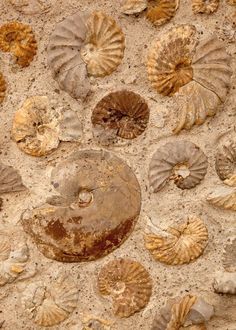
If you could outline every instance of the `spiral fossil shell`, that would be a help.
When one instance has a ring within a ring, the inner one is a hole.
[[[192,0],[192,9],[195,14],[200,13],[210,14],[214,12],[218,9],[219,4],[219,0],[207,0],[209,1],[203,0]]]
[[[121,12],[128,15],[140,13],[141,12],[147,8],[147,0],[125,0],[121,8]]]
[[[28,285],[23,293],[21,301],[23,306],[31,315],[36,323],[41,326],[44,327],[52,326],[58,324],[68,318],[69,316],[77,306],[78,300],[78,290],[76,285],[71,277],[65,276],[61,276],[48,285],[46,285],[42,282],[34,282]]]
[[[26,67],[29,66],[37,52],[37,43],[33,32],[30,26],[21,23],[17,21],[13,21],[0,26],[0,50],[11,53],[15,56],[17,64],[22,67]]]
[[[106,96],[98,103],[93,111],[92,118],[92,122],[94,126],[101,126],[105,131],[110,129],[116,132],[116,135],[122,138],[128,139],[132,139],[138,136],[143,133],[148,123],[149,117],[149,109],[147,104],[141,96],[130,91],[123,90],[117,92],[111,93]]]
[[[9,0],[9,1],[16,10],[24,14],[29,15],[34,15],[46,12],[50,10],[52,3],[53,0]]]
[[[147,16],[147,17],[154,25],[158,26],[164,24],[170,20],[174,16],[179,5],[179,0],[156,0],[156,4],[152,8],[148,9]]]
[[[226,144],[222,146],[221,150],[218,151],[216,157],[216,161],[215,165],[217,173],[221,180],[225,180],[230,179],[235,176],[236,176],[236,143],[235,141],[231,141]]]
[[[226,271],[229,272],[236,272],[236,238],[234,238],[231,243],[230,241],[224,248],[225,252],[224,250],[223,261],[223,265]]]
[[[189,217],[187,221],[177,227],[169,227],[167,230],[168,236],[165,237],[163,236],[152,234],[147,234],[145,237],[145,243],[146,247],[152,254],[155,259],[164,263],[172,265],[178,265],[188,263],[193,260],[199,257],[203,252],[207,244],[208,238],[208,232],[206,227],[202,220],[198,218],[194,217]]]
[[[178,188],[185,189],[189,189],[195,187],[204,177],[206,175],[208,164],[207,158],[200,148],[191,142],[187,141],[178,141],[174,142],[170,142],[159,148],[154,154],[151,160],[149,168],[149,181],[150,185],[154,192],[161,190],[166,184],[169,180],[173,179]],[[186,176],[185,172],[186,168],[188,172]],[[181,168],[183,168],[183,172],[182,174]]]
[[[1,72],[0,73],[0,104],[2,103],[5,97],[5,93],[7,88],[5,80]]]
[[[69,262],[97,259],[109,253],[119,246],[131,233],[137,220],[140,211],[141,197],[139,184],[133,172],[122,160],[108,152],[92,150],[88,151],[81,151],[71,155],[68,159],[57,166],[52,172],[52,184],[61,195],[61,200],[50,200],[51,206],[47,205],[35,210],[24,217],[22,221],[25,231],[30,234],[40,250],[46,257],[60,261]]]
[[[0,164],[0,193],[5,193],[22,191],[26,189],[27,188],[23,185],[22,180],[20,175],[13,167],[5,165],[1,163]]]
[[[135,261],[127,259],[117,259],[110,262],[103,267],[100,272],[98,278],[98,286],[100,294],[105,296],[108,295],[112,297],[113,303],[113,309],[116,316],[123,317],[128,317],[144,308],[148,304],[152,290],[152,282],[149,274],[145,268],[139,263]]]

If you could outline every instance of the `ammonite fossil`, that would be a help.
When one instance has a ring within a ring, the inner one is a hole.
[[[154,25],[158,26],[164,24],[170,20],[175,14],[179,6],[179,0],[156,0],[154,7],[148,9],[147,16],[147,17]]]
[[[123,33],[116,23],[112,18],[101,12],[95,12],[89,15],[78,13],[68,17],[57,25],[51,36],[48,48],[48,63],[53,72],[53,76],[58,82],[61,88],[75,98],[85,97],[90,90],[90,81],[88,75],[92,75],[96,77],[102,77],[111,74],[118,66],[121,62],[124,54],[125,45],[125,41]]]
[[[224,248],[223,263],[223,265],[226,271],[229,272],[236,272],[236,238],[235,238],[230,242],[226,244],[228,245],[224,246]]]
[[[214,276],[213,287],[215,291],[215,292],[220,293],[228,294],[232,294],[236,295],[236,272],[231,273],[229,272],[219,272]]]
[[[192,9],[195,14],[200,13],[210,14],[214,12],[218,9],[219,4],[219,0],[207,0],[209,1],[203,0],[192,0]]]
[[[34,15],[44,13],[50,10],[51,6],[52,6],[53,0],[9,0],[9,1],[16,10],[26,15]]]
[[[18,192],[21,191],[25,190],[26,188],[22,182],[22,179],[20,175],[12,166],[8,166],[1,163],[0,164],[0,193]]]
[[[149,117],[149,109],[147,104],[143,98],[139,95],[133,92],[124,90],[123,91],[115,92],[111,93],[106,96],[98,103],[93,111],[92,118],[92,122],[94,126],[101,126],[105,130],[110,130],[115,131],[117,136],[127,139],[133,139],[142,134],[146,127],[148,123]]]
[[[230,67],[230,57],[227,53],[224,44],[214,35],[198,43],[198,36],[195,27],[191,25],[181,25],[171,29],[158,40],[154,43],[149,52],[147,66],[149,79],[156,90],[161,94],[170,96],[175,94],[176,102],[178,106],[178,122],[174,132],[178,133],[182,128],[189,129],[195,124],[200,125],[205,121],[208,116],[213,116],[216,112],[219,105],[225,101],[230,84],[232,71]]]
[[[147,0],[125,0],[121,8],[121,12],[128,15],[140,13],[141,12],[147,8]]]
[[[193,143],[188,141],[178,141],[174,142],[170,142],[160,147],[154,154],[151,160],[149,168],[149,179],[150,185],[154,192],[161,190],[165,186],[168,181],[173,180],[178,188],[185,189],[189,189],[194,187],[199,184],[206,174],[207,170],[208,164],[207,158],[200,148]]]
[[[135,261],[127,259],[117,259],[110,262],[103,267],[99,274],[98,281],[98,286],[100,294],[107,296],[111,296],[113,301],[113,309],[116,316],[123,317],[128,317],[144,308],[148,304],[152,291],[152,281],[148,272],[141,264]]]
[[[229,210],[236,211],[236,189],[235,187],[221,186],[219,187],[218,187],[207,197],[207,201],[214,206],[224,209]]]
[[[22,220],[25,231],[30,234],[40,250],[46,257],[61,261],[70,262],[96,259],[109,253],[123,243],[132,231],[139,215],[141,200],[140,187],[135,175],[126,163],[108,152],[92,150],[88,151],[79,151],[57,166],[52,172],[52,184],[61,195],[57,198],[47,201],[53,205],[46,205],[24,216]]]
[[[52,326],[58,324],[68,318],[70,314],[74,311],[78,304],[78,289],[76,284],[71,277],[67,275],[68,276],[61,276],[55,280],[51,281],[47,286],[44,282],[34,282],[29,284],[23,293],[21,300],[22,306],[30,315],[34,319],[35,323],[43,327]]]
[[[0,73],[0,104],[2,103],[5,97],[5,93],[7,88],[5,80],[1,72]]]
[[[206,227],[202,220],[198,218],[194,217],[189,217],[187,221],[180,225],[175,227],[170,227],[166,230],[167,236],[163,236],[154,234],[149,234],[145,235],[145,243],[146,247],[151,253],[155,259],[161,262],[171,265],[180,265],[185,263],[189,263],[193,260],[199,257],[203,252],[207,244],[208,238],[208,232]]]
[[[11,21],[13,22],[6,23],[0,27],[0,50],[6,52],[10,52],[15,56],[17,64],[22,67],[25,67],[29,66],[37,52],[37,43],[33,32],[30,26],[24,24],[17,21]]]
[[[230,141],[230,142],[222,146],[222,148],[217,152],[216,159],[216,165],[215,163],[217,173],[221,180],[225,180],[230,179],[235,176],[236,178],[236,142],[234,141]]]

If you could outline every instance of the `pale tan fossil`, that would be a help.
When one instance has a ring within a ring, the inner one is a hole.
[[[216,171],[221,180],[226,181],[224,180],[231,180],[231,182],[235,176],[236,178],[236,142],[232,140],[222,146],[218,151],[216,157],[216,164],[215,162]],[[230,181],[225,182],[229,184]],[[230,185],[233,186],[233,184]],[[236,187],[236,182],[235,185]]]
[[[148,2],[147,4],[147,0],[125,0],[122,5],[121,10],[122,13],[129,15],[135,14],[139,13],[143,11],[147,8]]]
[[[223,263],[223,265],[226,271],[229,272],[236,272],[236,238],[234,238],[225,246],[224,247]]]
[[[26,188],[22,182],[22,179],[20,175],[12,166],[8,166],[1,163],[0,164],[0,193],[4,193],[15,192],[26,190]]]
[[[145,243],[146,247],[151,253],[155,259],[161,262],[172,265],[178,265],[188,263],[197,258],[202,254],[207,244],[208,240],[208,233],[207,228],[201,219],[191,216],[193,217],[189,217],[187,221],[175,227],[169,227],[166,231],[167,235],[165,236],[153,234],[149,234],[145,235]]]
[[[222,208],[228,210],[236,211],[236,189],[235,187],[219,186],[207,197],[207,201],[211,204],[217,207]]]
[[[47,12],[51,9],[52,5],[55,2],[52,0],[8,0],[16,10],[26,15],[34,15],[43,13]]]
[[[116,316],[123,317],[128,317],[144,308],[148,304],[152,291],[152,281],[148,272],[140,263],[129,259],[117,259],[110,262],[103,267],[100,272],[98,278],[98,286],[100,294],[107,296],[111,296],[113,301],[113,309]]]
[[[179,0],[156,0],[154,6],[148,9],[147,13],[147,17],[154,25],[158,26],[162,25],[166,23],[172,18],[173,18],[179,6]]]
[[[215,274],[213,282],[213,287],[216,292],[219,293],[229,294],[236,295],[236,272],[217,272],[219,273]]]
[[[6,87],[6,82],[4,78],[4,77],[0,71],[0,104],[2,103],[5,97],[7,86]]]
[[[200,13],[210,14],[214,12],[218,9],[219,4],[219,0],[207,0],[209,1],[203,0],[192,0],[192,9],[195,14]]]

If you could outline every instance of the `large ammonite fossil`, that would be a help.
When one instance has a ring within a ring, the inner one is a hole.
[[[80,12],[68,17],[56,25],[55,31],[52,33],[48,47],[48,63],[53,73],[54,78],[59,84],[62,89],[69,93],[72,97],[76,98],[85,97],[88,93],[90,89],[90,84],[89,75],[97,77],[103,77],[110,74],[115,71],[121,62],[124,55],[125,44],[125,40],[123,32],[113,19],[102,12],[95,12],[89,15],[85,15]]]
[[[54,187],[61,195],[48,201],[49,204],[23,215],[22,221],[25,231],[30,234],[40,250],[46,257],[61,261],[70,262],[96,259],[107,254],[122,244],[132,231],[139,215],[141,203],[141,196],[139,183],[131,169],[124,161],[108,152],[102,151],[88,150],[90,151],[79,151],[57,166],[52,172],[51,180]]]
[[[149,79],[156,91],[161,94],[167,96],[175,95],[178,106],[178,123],[173,132],[178,133],[182,128],[189,129],[195,124],[199,125],[203,124],[208,116],[212,116],[216,113],[218,106],[224,102],[231,82],[231,77],[232,71],[230,67],[230,57],[227,53],[223,42],[213,35],[199,42],[197,32],[195,27],[191,25],[181,25],[171,29],[158,40],[154,43],[149,52],[147,66]]]

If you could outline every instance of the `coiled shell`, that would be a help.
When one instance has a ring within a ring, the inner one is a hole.
[[[152,8],[148,9],[147,16],[148,20],[150,20],[154,25],[159,26],[164,24],[168,22],[175,14],[179,6],[179,0],[156,0],[156,4]]]
[[[103,77],[112,73],[118,67],[122,60],[124,55],[125,43],[125,38],[123,33],[116,23],[114,19],[108,16],[102,12],[94,12],[89,18],[87,22],[87,28],[86,41],[81,50],[82,58],[86,64],[88,73],[96,77]]]
[[[224,272],[220,272],[214,276],[213,287],[216,292],[218,293],[222,293],[235,295],[236,293],[236,272],[232,273]]]
[[[125,0],[121,8],[121,12],[128,15],[135,14],[139,13],[143,11],[147,8],[147,0]]]
[[[123,90],[118,92],[111,93],[106,96],[98,103],[93,111],[92,118],[92,122],[94,126],[101,126],[105,130],[111,130],[115,131],[117,136],[127,139],[132,139],[138,136],[143,133],[148,123],[149,117],[149,109],[147,104],[141,96],[130,91]]]
[[[189,189],[195,187],[204,177],[206,175],[208,164],[207,158],[200,148],[191,142],[187,141],[177,141],[168,143],[158,149],[154,154],[151,160],[149,168],[149,181],[150,185],[154,192],[161,190],[166,184],[169,180],[173,179],[178,188],[185,189]],[[181,166],[183,169],[187,168],[188,173],[186,176],[181,170]]]
[[[0,104],[2,103],[5,97],[7,86],[6,87],[6,82],[1,72],[0,73]]]
[[[206,227],[202,220],[194,217],[189,217],[186,222],[176,227],[169,227],[166,232],[169,234],[167,237],[153,234],[149,234],[145,235],[145,243],[146,247],[151,253],[155,259],[161,262],[172,265],[180,265],[185,263],[189,263],[193,260],[199,257],[203,252],[207,244],[208,238],[208,232]]]
[[[227,244],[224,248],[225,251],[223,257],[223,265],[226,271],[229,272],[236,272],[236,238],[234,238],[231,242]]]
[[[12,53],[16,58],[16,62],[19,66],[24,67],[28,67],[36,54],[37,50],[37,43],[34,35],[30,26],[21,23],[17,21],[13,21],[0,26],[0,50]]]
[[[207,201],[211,204],[217,207],[222,208],[228,210],[236,211],[236,188],[229,187],[225,186],[220,186],[222,187],[219,187],[207,197]]]
[[[21,176],[20,175],[13,167],[5,165],[1,163],[0,164],[0,193],[5,193],[22,191],[26,189],[27,188],[23,185]]]
[[[116,316],[123,317],[128,317],[144,308],[148,304],[152,291],[152,282],[149,274],[145,268],[139,263],[135,261],[127,259],[117,259],[110,262],[103,267],[99,274],[98,281],[98,286],[100,294],[105,295],[111,295],[113,302],[113,309]]]
[[[235,141],[231,141],[224,145],[223,145],[221,149],[217,152],[215,165],[216,169],[218,175],[221,180],[232,179],[232,177],[236,176],[236,143]]]
[[[122,244],[132,231],[139,215],[141,202],[140,186],[132,170],[119,158],[105,151],[85,150],[76,153],[60,164],[52,172],[51,181],[56,190],[60,193],[59,200],[49,201],[53,206],[46,205],[27,214],[22,220],[25,231],[30,234],[40,250],[46,257],[60,261],[69,262],[88,260],[93,260],[106,255]]]
[[[49,11],[52,5],[53,0],[9,0],[9,1],[16,10],[26,15],[34,15],[47,12],[48,11]]]
[[[195,14],[199,13],[210,14],[214,12],[218,9],[219,4],[219,0],[207,0],[209,1],[201,0],[192,0],[192,9]]]
[[[78,302],[78,290],[76,285],[70,276],[66,275],[55,280],[48,285],[46,285],[42,282],[34,282],[28,285],[26,289],[23,293],[21,301],[23,306],[29,314],[30,313],[36,323],[41,326],[44,327],[52,326],[58,324],[68,318],[69,316],[77,306]]]

